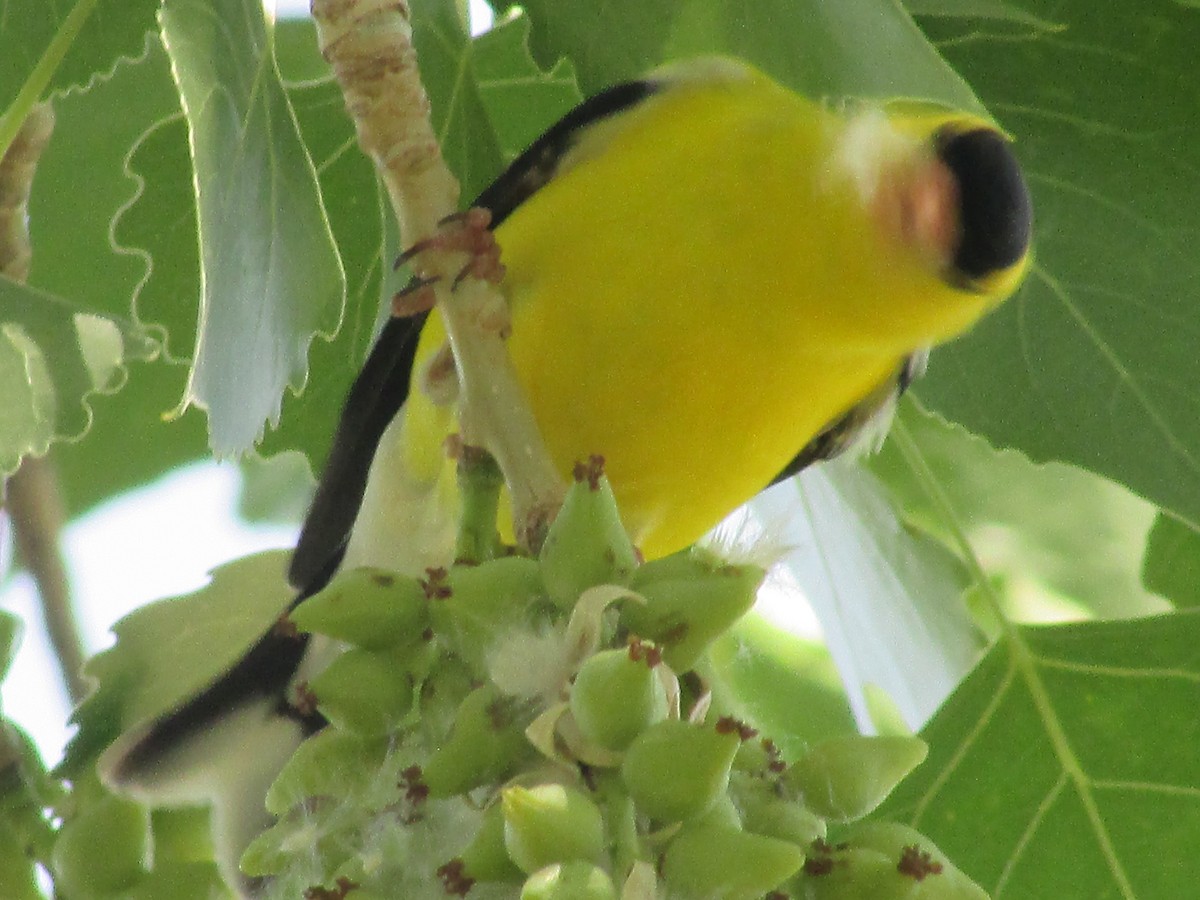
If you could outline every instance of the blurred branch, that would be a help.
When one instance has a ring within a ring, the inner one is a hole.
[[[8,479],[6,504],[10,515],[17,550],[36,583],[45,627],[59,665],[64,683],[73,702],[79,702],[87,691],[81,670],[85,656],[70,590],[70,584],[60,546],[60,537],[65,521],[65,512],[59,490],[56,470],[48,458],[25,457],[18,471]]]
[[[37,585],[45,624],[69,694],[77,702],[86,692],[81,670],[84,656],[59,539],[66,520],[54,468],[47,459],[27,457],[7,482],[5,503],[11,519],[16,547]],[[24,281],[29,273],[32,255],[28,226],[27,204],[38,160],[52,133],[55,118],[49,103],[34,104],[0,163],[0,273],[15,281]]]
[[[312,0],[321,51],[335,73],[356,128],[361,148],[374,162],[392,202],[404,240],[410,247],[438,233],[445,217],[457,209],[459,186],[443,160],[429,117],[429,101],[420,79],[407,4],[391,0]],[[495,286],[478,277],[459,278],[467,261],[462,252],[431,247],[420,252],[416,272],[431,283],[454,357],[458,384],[459,426],[464,444],[486,448],[498,461],[512,497],[515,534],[522,545],[535,549],[562,501],[564,485],[553,466],[505,348],[508,305]]]

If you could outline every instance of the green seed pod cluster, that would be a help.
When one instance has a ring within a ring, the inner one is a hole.
[[[840,738],[816,745],[800,758],[785,760],[775,744],[732,715],[705,680],[707,648],[749,608],[764,574],[760,568],[727,564],[709,552],[691,550],[639,566],[596,460],[581,468],[538,558],[493,553],[487,501],[473,504],[477,520],[461,545],[475,548],[472,562],[411,577],[370,570],[346,573],[294,611],[296,627],[337,639],[350,647],[306,686],[331,726],[302,744],[270,790],[267,805],[279,821],[251,844],[241,863],[246,874],[266,877],[266,897],[433,898],[474,895],[515,900],[613,900],[617,897],[744,900],[766,896],[827,898],[857,896],[841,883],[915,883],[896,867],[903,856],[915,873],[940,866],[938,885],[966,882],[923,838],[864,829],[835,851],[825,842],[829,823],[855,822],[874,807],[923,756],[925,745],[913,738]],[[837,854],[835,878],[817,874]]]

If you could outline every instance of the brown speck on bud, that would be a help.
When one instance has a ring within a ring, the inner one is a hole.
[[[829,875],[832,871],[834,867],[834,862],[832,858],[828,856],[810,856],[806,858],[803,867],[803,871],[808,875],[812,877],[819,877]]]
[[[770,737],[763,737],[761,740],[761,745],[767,758],[767,770],[773,774],[781,774],[786,771],[787,766],[782,757],[782,753],[778,747]]]
[[[419,820],[420,815],[415,808],[419,807],[425,803],[429,794],[429,788],[423,781],[423,774],[421,768],[417,765],[412,765],[401,771],[398,787],[404,791],[404,799],[415,809],[407,815],[402,817],[402,821],[409,823]]]
[[[603,456],[594,453],[584,462],[576,462],[572,471],[573,480],[577,483],[587,482],[589,490],[595,491],[599,489],[599,482],[604,473],[605,460]]]
[[[361,886],[345,876],[336,879],[334,888],[325,888],[321,886],[313,886],[306,889],[303,894],[304,900],[344,900],[351,891]]]
[[[723,716],[716,722],[716,731],[721,734],[732,733],[737,734],[740,740],[744,742],[758,735],[758,731],[751,726],[744,722],[731,716]]]
[[[466,874],[464,861],[456,857],[436,869],[436,874],[442,882],[445,893],[451,896],[466,896],[474,885],[475,880]]]
[[[427,600],[447,600],[453,595],[448,582],[448,571],[443,567],[432,567],[426,569],[426,578],[419,581]]]
[[[916,844],[903,848],[901,857],[897,866],[897,872],[919,882],[930,875],[940,875],[943,870],[943,865],[932,858],[931,854],[921,850]]]
[[[662,662],[662,654],[660,649],[652,643],[645,642],[636,636],[630,636],[628,647],[629,658],[634,662],[645,662],[648,668],[653,669]]]

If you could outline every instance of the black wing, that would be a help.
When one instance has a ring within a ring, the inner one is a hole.
[[[370,466],[383,433],[408,396],[414,359],[419,335],[427,314],[408,318],[392,318],[386,323],[361,371],[349,391],[335,433],[328,458],[290,563],[288,575],[290,583],[307,596],[326,584],[339,564],[363,498]]]
[[[835,457],[852,447],[872,429],[878,415],[890,415],[890,406],[924,370],[927,355],[926,351],[921,351],[906,358],[895,374],[847,412],[820,431],[771,481],[770,486],[791,477],[814,462]]]

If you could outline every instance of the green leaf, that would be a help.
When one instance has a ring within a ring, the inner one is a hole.
[[[272,31],[257,0],[167,0],[161,15],[164,43],[171,57],[187,120],[197,189],[203,291],[193,368],[184,400],[209,411],[210,444],[218,455],[244,451],[261,436],[265,423],[278,424],[284,387],[300,391],[308,374],[306,350],[314,332],[333,333],[341,317],[346,282],[323,208],[315,169],[304,145],[274,60]]]
[[[1035,26],[1047,31],[1053,31],[1061,26],[1050,20],[1041,18],[1005,0],[904,0],[903,5],[908,13],[919,18],[943,16],[974,20],[987,20],[1004,21],[1029,26]]]
[[[914,97],[943,101],[962,108],[979,108],[969,88],[928,43],[906,12],[897,4],[875,0],[843,0],[834,4],[813,0],[765,0],[750,4],[733,0],[678,0],[656,4],[627,0],[598,4],[585,0],[533,0],[521,4],[534,23],[532,48],[544,68],[564,55],[575,64],[585,93],[593,93],[616,81],[636,78],[664,60],[713,53],[726,53],[745,58],[793,88],[811,96]]]
[[[87,429],[90,417],[88,399],[93,393],[117,391],[125,377],[125,364],[130,358],[149,359],[155,352],[155,345],[142,331],[127,323],[89,313],[48,294],[0,276],[0,395],[6,399],[0,409],[0,474],[13,473],[24,455],[43,455],[53,441],[79,438]]]
[[[897,789],[880,814],[908,822],[927,834],[963,869],[999,900],[1033,897],[1185,897],[1193,893],[1200,874],[1200,858],[1192,851],[1200,825],[1200,754],[1200,719],[1195,715],[1196,685],[1200,678],[1200,613],[1190,611],[1140,620],[1015,629],[993,649],[921,733],[931,748],[928,760]]]
[[[866,692],[869,685],[883,688],[897,705],[909,727],[919,727],[971,667],[983,645],[961,599],[966,580],[960,564],[941,544],[905,529],[875,476],[842,458],[812,467],[752,502],[751,508],[773,541],[790,549],[780,566],[783,587],[803,594],[818,616],[827,643],[846,684],[855,713],[865,723],[869,718]]]
[[[858,733],[839,675],[825,646],[798,637],[751,612],[714,643],[708,651],[710,665],[705,674],[709,678],[719,708],[753,724],[779,747],[786,760],[800,757],[810,744],[828,737]]]
[[[472,44],[472,64],[487,125],[494,131],[505,163],[509,161],[526,148],[547,126],[582,100],[573,68],[567,60],[557,60],[544,73],[535,63],[529,50],[530,22],[526,16],[515,16],[477,37]],[[499,173],[494,171],[487,174],[489,178]]]
[[[1142,574],[1145,586],[1167,598],[1178,607],[1200,606],[1200,532],[1194,527],[1167,514],[1160,514],[1155,520],[1148,539]]]
[[[138,0],[102,3],[98,0],[76,0],[52,5],[26,1],[5,4],[0,31],[0,58],[6,61],[0,77],[0,156],[32,104],[52,94],[87,85],[97,78],[105,78],[121,60],[139,58],[144,48],[146,34],[154,28],[157,0]]]
[[[71,717],[80,728],[68,746],[60,771],[69,776],[81,771],[125,729],[171,709],[200,690],[231,665],[263,634],[286,608],[295,594],[284,578],[287,553],[270,550],[217,567],[208,586],[186,596],[156,602],[137,610],[112,626],[118,642],[89,660],[84,671],[97,685]]]
[[[1200,523],[1200,356],[1195,352],[1200,265],[1190,237],[1200,228],[1195,172],[1200,165],[1200,106],[1190,101],[1200,89],[1194,51],[1200,40],[1200,19],[1193,8],[1170,2],[1118,4],[1098,17],[1094,5],[1079,0],[1023,2],[1030,14],[1062,24],[1064,30],[1052,33],[1000,23],[927,19],[925,26],[1014,137],[1034,195],[1036,263],[1024,290],[965,338],[934,354],[929,374],[915,389],[926,404],[998,444],[1019,448],[1035,461],[1058,460],[1074,463],[1120,482],[1193,524]]]
[[[945,521],[895,439],[886,442],[880,453],[867,458],[868,467],[882,478],[908,520],[951,546],[958,530],[967,536],[985,572],[998,581],[1012,617],[1022,620],[1079,617],[1083,610],[1102,617],[1164,612],[1167,606],[1144,589],[1138,577],[1147,534],[1156,508],[1121,486],[1082,469],[1057,463],[1036,465],[1018,452],[998,451],[982,439],[923,410],[918,403],[904,401],[894,427],[908,435],[936,479],[937,487],[953,509],[955,521]]]
[[[55,100],[56,129],[41,159],[30,203],[30,224],[34,254],[30,285],[69,300],[86,312],[147,323],[166,322],[173,329],[184,322],[186,351],[194,337],[196,304],[187,302],[199,289],[164,290],[160,306],[139,303],[131,315],[131,300],[153,261],[133,252],[115,251],[109,229],[116,211],[139,189],[150,190],[155,182],[138,183],[126,170],[126,156],[135,140],[154,123],[173,115],[180,123],[178,97],[172,85],[167,57],[155,40],[137,64],[121,64],[110,78]],[[132,363],[125,386],[115,395],[94,397],[90,404],[94,412],[86,441],[57,445],[54,454],[70,516],[74,516],[102,500],[206,454],[202,415],[194,412],[165,424],[163,414],[179,404],[187,368],[160,355],[153,361]],[[177,196],[162,195],[146,228],[165,235],[178,231],[180,221],[190,224],[190,239],[183,243],[195,269],[195,237],[185,131],[179,124],[181,189]],[[186,263],[168,264],[154,266],[151,280],[187,269]],[[157,339],[167,337],[161,329],[153,329]]]

